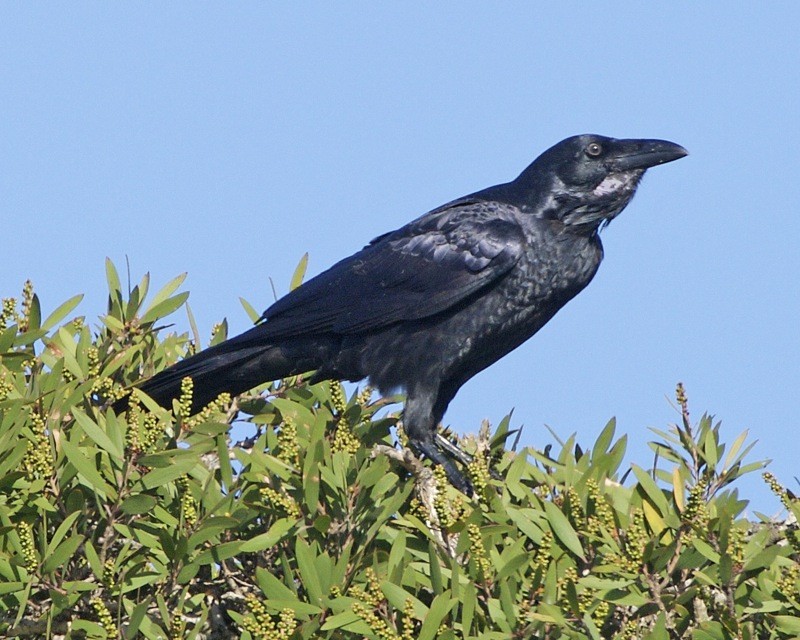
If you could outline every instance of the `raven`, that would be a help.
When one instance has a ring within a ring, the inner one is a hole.
[[[356,381],[366,378],[383,393],[401,389],[407,394],[402,419],[412,449],[443,466],[452,485],[469,496],[473,487],[453,463],[460,453],[435,433],[453,397],[465,382],[531,337],[592,280],[604,255],[598,231],[626,208],[646,169],[684,157],[688,152],[679,145],[661,140],[612,138],[589,134],[569,137],[544,152],[514,180],[473,193],[435,209],[396,230],[377,237],[364,248],[298,287],[267,309],[256,327],[172,365],[138,386],[163,407],[179,396],[182,378],[193,378],[193,412],[225,392],[237,395],[262,383],[314,370],[312,381],[331,379]]]

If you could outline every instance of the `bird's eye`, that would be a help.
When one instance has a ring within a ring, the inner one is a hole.
[[[590,157],[594,158],[598,157],[602,154],[603,150],[602,145],[596,142],[592,142],[587,145],[586,150],[586,154]]]

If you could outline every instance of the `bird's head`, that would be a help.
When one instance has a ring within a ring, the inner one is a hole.
[[[558,219],[566,225],[592,232],[618,215],[632,198],[643,175],[648,168],[684,157],[688,152],[682,147],[669,141],[649,139],[617,139],[596,135],[586,134],[566,138],[543,153],[509,186],[514,185],[518,194],[526,194],[526,208],[542,218]]]

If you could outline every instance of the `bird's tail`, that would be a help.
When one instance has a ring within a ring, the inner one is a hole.
[[[310,356],[309,349],[297,344],[269,344],[259,335],[261,327],[256,327],[246,333],[204,350],[169,367],[136,386],[160,405],[169,408],[173,400],[180,397],[182,380],[188,376],[193,380],[192,413],[197,412],[224,392],[237,395],[263,383],[317,368],[317,359]],[[124,400],[115,404],[115,409],[123,409],[128,403]]]

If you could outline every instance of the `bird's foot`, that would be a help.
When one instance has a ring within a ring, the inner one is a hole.
[[[474,457],[467,453],[461,448],[439,433],[437,432],[436,437],[439,447],[461,462],[462,464],[466,466],[472,463],[474,459]],[[493,480],[502,480],[502,476],[498,472],[491,468],[489,468],[489,472]]]
[[[453,461],[431,441],[420,441],[410,440],[409,443],[416,452],[428,458],[436,464],[440,465],[444,470],[449,482],[459,491],[469,497],[473,497],[474,489],[469,479],[458,469]],[[463,452],[459,452],[468,458],[470,457]],[[457,458],[463,462],[463,460],[460,456],[456,455]],[[446,450],[450,453],[450,448]]]

